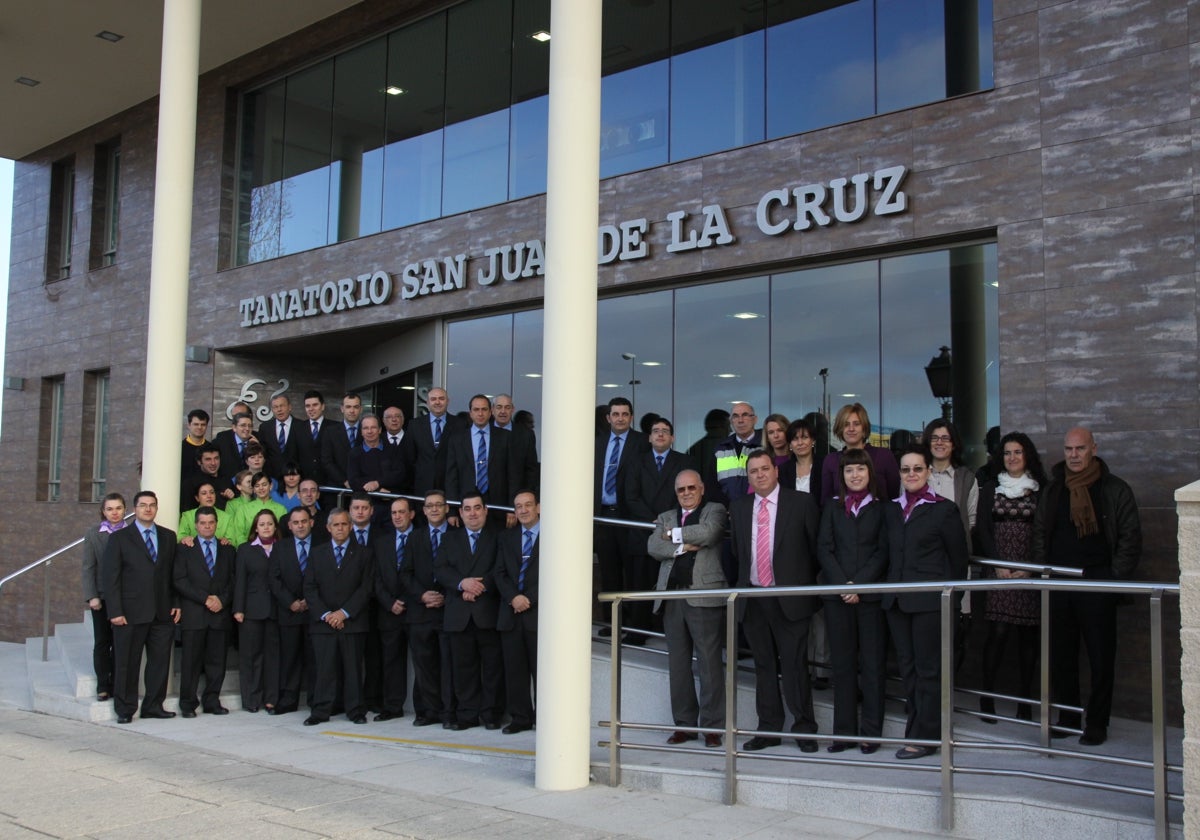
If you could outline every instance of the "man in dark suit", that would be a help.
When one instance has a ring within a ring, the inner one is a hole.
[[[493,425],[511,432],[513,436],[513,447],[516,462],[519,466],[519,471],[513,479],[514,486],[518,488],[527,488],[537,492],[540,481],[540,469],[537,452],[536,436],[533,430],[522,424],[514,424],[513,419],[515,406],[510,395],[500,394],[493,399]]]
[[[777,470],[769,453],[757,448],[748,455],[746,467],[752,494],[733,498],[730,514],[732,547],[738,566],[738,588],[815,585],[818,566],[816,550],[819,512],[811,495],[779,485]],[[806,659],[810,620],[821,604],[815,596],[779,598],[748,598],[738,602],[738,614],[755,663],[758,730],[781,731],[785,721],[784,704],[780,696],[780,674],[783,686],[783,698],[793,716],[792,732],[813,734],[817,731]],[[780,744],[779,737],[754,735],[743,748],[752,752]],[[796,740],[803,752],[817,751],[815,739]]]
[[[326,522],[330,508],[325,507],[321,499],[318,484],[314,479],[305,478],[301,482],[298,489],[301,505],[307,509],[311,517],[310,533],[313,546],[330,540]]]
[[[376,601],[372,597],[365,607],[365,626],[363,638],[363,683],[364,703],[369,711],[378,711],[382,709],[383,689],[382,656],[378,610]],[[373,561],[376,542],[382,540],[386,542],[388,538],[386,526],[376,524],[377,513],[373,500],[366,492],[356,491],[350,495],[348,510],[351,527],[351,540],[359,545]],[[374,577],[374,565],[371,561],[372,582]]]
[[[254,432],[252,415],[247,412],[234,415],[232,428],[218,433],[211,442],[217,447],[220,454],[220,470],[219,477],[226,487],[231,486],[234,476],[246,467],[244,452],[246,445],[252,442],[260,443]]]
[[[450,637],[457,713],[456,720],[448,728],[456,731],[468,729],[483,723],[487,729],[499,729],[503,675],[502,655],[496,626],[499,604],[494,575],[498,539],[494,531],[487,527],[487,509],[481,494],[471,491],[461,501],[460,512],[464,525],[464,529],[447,532],[435,568],[436,577],[446,589],[445,630]]]
[[[313,534],[313,520],[307,508],[300,506],[292,510],[285,520],[291,537],[283,537],[275,543],[270,558],[269,576],[271,593],[276,603],[280,642],[280,687],[278,703],[267,713],[275,715],[290,713],[298,708],[300,687],[303,675],[310,708],[314,700],[316,668],[310,633],[311,618],[304,592],[304,579],[310,555],[314,547]]]
[[[382,678],[381,710],[374,719],[380,721],[403,717],[405,701],[407,697],[408,649],[408,613],[406,603],[410,597],[405,590],[401,573],[407,558],[408,544],[414,532],[413,525],[415,511],[410,500],[403,498],[392,501],[390,508],[391,531],[374,542],[375,569],[374,594],[376,601],[380,641]]]
[[[506,692],[511,722],[501,731],[505,734],[514,734],[531,729],[536,721],[530,683],[536,688],[537,644],[537,604],[540,519],[540,505],[534,491],[525,490],[517,493],[513,503],[519,527],[507,529],[499,538],[498,560],[495,569],[495,581],[501,600],[496,627],[500,634],[504,660]]]
[[[223,544],[216,538],[217,516],[214,508],[205,506],[198,509],[195,518],[196,537],[191,545],[179,545],[174,570],[174,587],[179,597],[181,612],[180,626],[182,639],[179,704],[183,718],[195,718],[197,706],[201,706],[206,714],[229,714],[219,701],[226,669],[226,648],[234,581],[235,550],[231,544]],[[206,678],[202,704],[196,695],[202,670]]]
[[[180,512],[189,510],[196,506],[196,494],[201,483],[210,482],[217,492],[217,508],[223,511],[227,502],[237,496],[238,492],[231,482],[221,478],[221,460],[219,448],[210,442],[194,449],[196,461],[194,472],[185,480],[180,501]]]
[[[452,721],[447,712],[454,707],[449,644],[444,633],[444,587],[437,579],[434,569],[447,529],[448,508],[444,492],[432,490],[425,495],[423,510],[427,523],[415,529],[406,547],[406,558],[400,571],[408,621],[409,648],[414,672],[413,701],[415,726],[425,726],[440,722],[448,726]]]
[[[644,453],[628,471],[626,478],[626,493],[627,505],[633,519],[649,522],[655,520],[660,514],[678,507],[675,489],[675,479],[683,469],[700,469],[691,457],[673,449],[673,426],[670,420],[660,417],[653,422],[650,434],[650,451]],[[656,570],[651,566],[650,582],[652,586]]]
[[[594,468],[595,498],[594,515],[623,519],[633,519],[627,496],[627,475],[650,448],[645,436],[632,428],[632,403],[625,397],[615,397],[609,401],[607,417],[610,431],[596,436]],[[624,591],[652,588],[653,576],[648,585],[641,586],[646,580],[645,533],[619,527],[599,525],[594,528],[594,548],[599,565],[600,586],[603,591]],[[651,602],[640,602],[629,605],[625,617],[628,626],[645,629],[651,626]],[[632,644],[644,644],[645,635],[631,632],[626,641]],[[603,628],[601,636],[608,635],[608,628]]]
[[[293,462],[298,465],[300,461],[299,441],[303,437],[304,431],[300,423],[292,416],[290,399],[284,395],[277,395],[271,399],[270,406],[274,419],[265,421],[259,426],[258,439],[263,446],[267,456],[265,472],[273,478],[280,479],[286,464]]]
[[[393,405],[385,408],[382,414],[384,431],[382,439],[383,444],[397,461],[403,471],[404,483],[393,492],[399,493],[411,493],[416,457],[416,449],[412,437],[404,430],[405,418],[403,410]]]
[[[305,578],[305,596],[312,622],[310,626],[317,670],[315,697],[310,715],[304,722],[306,726],[327,722],[337,693],[339,673],[347,719],[356,724],[367,723],[363,695],[363,651],[367,622],[366,608],[370,599],[371,585],[370,553],[350,537],[351,522],[346,511],[336,510],[329,515],[327,524],[332,542],[314,547],[310,556]]]
[[[146,693],[141,705],[141,718],[171,718],[176,714],[164,710],[175,624],[181,618],[173,588],[173,576],[176,547],[176,532],[155,525],[158,508],[157,496],[151,491],[141,491],[134,498],[135,522],[110,536],[101,564],[102,589],[113,628],[114,664],[114,706],[118,723],[127,724],[138,709],[139,672],[144,648],[146,656],[144,680]]]
[[[468,427],[452,433],[446,441],[447,452],[446,487],[451,499],[460,499],[474,488],[484,497],[485,504],[507,506],[516,488],[511,480],[519,474],[519,467],[515,461],[511,433],[491,425],[491,402],[485,395],[477,394],[469,402],[471,423]],[[512,513],[493,517],[494,524],[510,527],[516,522]]]
[[[444,388],[434,387],[427,392],[426,401],[429,412],[426,416],[418,416],[411,421],[407,432],[411,435],[416,453],[413,483],[413,492],[422,496],[433,489],[446,488],[446,465],[447,449],[444,445],[447,435],[462,425],[461,421],[448,413],[448,395]]]
[[[341,407],[343,419],[340,424],[334,424],[328,435],[322,442],[322,472],[325,484],[329,486],[349,488],[348,475],[348,461],[350,449],[361,442],[361,431],[360,420],[362,409],[361,397],[355,393],[347,393],[342,400]]]
[[[298,430],[295,440],[301,475],[306,479],[312,479],[320,485],[324,480],[321,462],[323,441],[335,430],[335,425],[327,422],[324,417],[325,403],[322,394],[314,389],[304,393],[304,406],[306,418],[303,429]]]
[[[368,492],[401,493],[410,482],[400,457],[399,448],[385,445],[381,437],[381,425],[379,419],[372,414],[361,417],[361,441],[348,451],[347,464],[347,481],[350,488],[355,491]],[[382,524],[388,519],[388,507],[386,501],[380,500],[375,508],[375,521]]]

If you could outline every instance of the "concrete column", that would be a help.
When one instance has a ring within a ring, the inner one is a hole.
[[[963,456],[968,466],[974,469],[982,465],[987,457],[985,441],[987,426],[987,325],[985,315],[983,252],[982,246],[966,246],[951,249],[949,270],[950,278],[951,338],[953,352],[953,420],[964,442],[965,450]]]
[[[177,527],[182,424],[194,169],[201,10],[201,0],[164,0],[164,14],[155,190],[150,277],[141,487],[157,492],[159,503],[158,522],[169,529]]]
[[[581,417],[590,423],[594,413],[596,364],[601,12],[601,0],[552,0],[549,96],[548,166],[543,370],[542,451],[551,452],[578,450]],[[542,790],[566,790],[586,787],[589,782],[592,546],[592,469],[544,471],[540,552],[543,558],[539,581],[539,674],[554,676],[538,681],[535,784]]]
[[[1181,660],[1182,701],[1184,709],[1183,786],[1185,800],[1183,837],[1200,837],[1200,809],[1194,806],[1200,799],[1200,726],[1194,725],[1200,713],[1200,481],[1175,490],[1178,519],[1178,556],[1181,592]]]

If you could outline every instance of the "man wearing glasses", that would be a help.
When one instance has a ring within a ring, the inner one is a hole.
[[[716,492],[712,497],[728,505],[734,500],[750,493],[746,467],[748,453],[762,446],[761,430],[755,428],[757,417],[753,407],[747,403],[739,402],[734,405],[730,418],[733,432],[716,447],[714,463],[705,467],[716,482]]]
[[[661,417],[653,423],[650,433],[651,451],[641,456],[634,469],[629,470],[626,485],[627,503],[633,519],[652,521],[661,513],[676,508],[675,479],[683,469],[693,469],[697,467],[692,457],[673,450],[673,426],[670,420]]]
[[[661,605],[669,659],[669,679],[672,714],[676,726],[720,729],[725,727],[725,696],[721,646],[724,630],[724,601],[720,598],[687,598],[656,603],[656,610]],[[673,485],[678,504],[657,517],[655,529],[648,538],[648,552],[660,565],[656,590],[723,589],[727,584],[721,565],[721,550],[726,520],[726,509],[720,503],[704,502],[704,485],[698,472],[686,468],[676,476]],[[699,734],[680,729],[674,732],[666,741],[674,745],[697,739]],[[705,746],[714,748],[722,746],[722,735],[707,732],[704,736]],[[700,695],[697,699],[692,667],[693,652],[696,658],[700,684]]]
[[[410,658],[414,673],[413,696],[414,726],[425,726],[437,723],[447,724],[452,720],[453,700],[449,643],[443,632],[444,588],[434,575],[434,565],[447,532],[448,505],[443,490],[431,490],[425,494],[423,508],[426,524],[416,524],[406,546],[405,560],[400,569],[400,588],[407,596],[404,600],[408,621],[408,638]]]

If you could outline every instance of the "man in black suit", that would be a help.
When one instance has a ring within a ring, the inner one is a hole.
[[[461,421],[448,413],[449,396],[444,388],[434,387],[427,392],[426,403],[429,411],[428,415],[415,417],[410,423],[407,432],[411,435],[416,454],[414,470],[413,491],[422,497],[431,490],[446,488],[446,465],[447,449],[444,445],[446,436],[462,425]]]
[[[487,729],[499,729],[503,675],[502,657],[496,623],[500,603],[493,576],[498,542],[494,531],[487,527],[487,509],[481,494],[471,491],[461,501],[460,512],[464,525],[464,529],[447,532],[435,568],[436,577],[446,589],[445,630],[450,637],[457,713],[456,719],[448,728],[456,731],[468,729],[483,723]]]
[[[360,423],[361,441],[348,451],[347,464],[347,481],[351,490],[365,492],[401,493],[410,482],[400,457],[399,448],[385,445],[381,436],[381,425],[379,419],[372,414],[363,415]],[[381,524],[387,520],[387,503],[380,499],[375,512],[375,520]]]
[[[370,553],[350,537],[350,517],[345,511],[335,510],[329,514],[327,525],[332,541],[315,547],[310,556],[305,578],[305,596],[312,622],[310,626],[317,670],[315,696],[310,716],[304,721],[305,725],[314,725],[328,721],[337,692],[340,673],[346,717],[355,724],[366,724],[363,690],[363,650],[367,624],[366,608],[370,599],[371,581]]]
[[[210,482],[217,492],[217,508],[223,511],[227,502],[237,496],[238,492],[231,482],[221,478],[221,458],[219,448],[210,442],[194,449],[196,461],[195,470],[184,483],[183,492],[180,501],[180,512],[189,510],[196,505],[196,493],[201,483]]]
[[[300,460],[299,442],[304,433],[303,426],[292,416],[290,399],[284,395],[277,395],[271,399],[270,406],[274,419],[265,421],[259,426],[258,437],[267,455],[265,472],[273,478],[280,479],[285,465],[290,462],[299,464]]]
[[[180,599],[182,648],[181,655],[179,704],[183,718],[195,718],[197,706],[201,706],[206,714],[229,714],[219,701],[226,669],[226,648],[234,581],[235,550],[231,544],[223,544],[216,538],[217,516],[214,508],[205,506],[198,509],[195,518],[196,537],[191,545],[181,545],[178,549],[174,570],[174,587]],[[201,704],[197,692],[201,670],[205,677],[205,688]]]
[[[413,701],[415,726],[425,726],[440,722],[447,726],[452,722],[447,712],[454,707],[449,644],[444,633],[444,588],[437,578],[434,569],[447,529],[448,506],[444,492],[432,490],[425,495],[423,510],[427,524],[415,529],[406,548],[406,558],[400,571],[408,621],[409,646],[414,672]]]
[[[595,489],[594,515],[623,519],[633,519],[628,503],[626,486],[628,474],[650,448],[645,436],[632,428],[632,403],[625,397],[615,397],[609,401],[607,417],[610,431],[597,435],[595,443],[594,477]],[[649,585],[641,586],[646,580],[645,533],[619,527],[598,525],[594,529],[594,547],[600,570],[600,586],[603,591],[624,591],[653,588],[654,576],[649,576]],[[651,625],[651,601],[633,603],[626,609],[625,620],[630,627],[648,629]],[[626,641],[632,644],[643,644],[646,636],[631,632]],[[601,635],[608,635],[608,628],[603,628]]]
[[[315,479],[306,478],[301,481],[298,490],[301,505],[307,509],[311,519],[310,530],[312,544],[320,544],[329,540],[329,532],[326,525],[329,509],[322,504],[318,484]]]
[[[173,587],[173,576],[176,547],[176,532],[155,525],[158,508],[157,496],[152,491],[141,491],[134,498],[135,523],[110,535],[101,564],[102,589],[113,628],[114,665],[114,706],[118,723],[127,724],[138,709],[139,673],[143,649],[146,655],[144,680],[146,692],[141,705],[141,718],[173,718],[175,714],[162,709],[166,694],[175,624],[181,619]]]
[[[392,529],[387,535],[376,540],[374,547],[375,568],[374,595],[376,599],[381,653],[382,683],[381,710],[374,719],[380,721],[403,717],[405,701],[407,697],[408,647],[408,613],[406,603],[410,597],[405,590],[401,573],[407,558],[408,544],[414,532],[413,525],[415,511],[410,500],[403,498],[391,501],[390,512]]]
[[[655,520],[660,514],[678,507],[675,490],[675,479],[683,469],[700,469],[691,457],[673,449],[673,426],[670,420],[660,417],[653,422],[650,434],[650,451],[644,453],[628,471],[626,478],[626,493],[627,505],[633,519],[650,522]],[[658,571],[651,567],[650,586],[652,588]]]
[[[364,701],[368,710],[377,711],[382,708],[383,675],[382,670],[382,655],[377,604],[373,598],[368,601],[365,610],[365,627],[363,639],[363,683]],[[387,541],[386,526],[375,524],[376,508],[371,498],[366,492],[356,491],[350,495],[348,510],[351,527],[351,540],[359,545],[367,554],[368,558],[373,558],[376,544],[379,540]],[[374,572],[372,561],[372,581]]]
[[[540,470],[537,451],[536,436],[533,430],[522,424],[514,424],[513,419],[515,408],[511,395],[499,394],[493,399],[493,426],[512,432],[515,460],[519,467],[519,471],[513,480],[514,487],[531,489],[536,492],[539,488],[540,478]]]
[[[818,566],[816,548],[819,512],[811,495],[779,485],[777,470],[770,454],[758,448],[748,455],[746,467],[752,494],[733,498],[730,514],[732,549],[738,565],[738,588],[815,585]],[[813,734],[817,731],[806,659],[810,617],[821,607],[815,595],[783,598],[747,598],[738,602],[738,614],[755,663],[758,730],[781,731],[784,724],[784,704],[780,696],[780,674],[783,686],[783,698],[793,716],[792,732]],[[772,736],[753,736],[743,748],[753,752],[780,744],[780,739]],[[796,740],[803,752],[817,751],[815,739]]]
[[[307,508],[300,506],[292,510],[286,518],[291,537],[283,537],[275,543],[270,559],[269,576],[271,593],[276,603],[280,642],[280,686],[278,703],[267,713],[276,715],[289,713],[298,709],[300,688],[303,675],[310,708],[314,701],[316,668],[310,633],[311,618],[304,592],[304,577],[313,547],[313,520]]]
[[[341,424],[334,424],[332,428],[322,442],[322,471],[325,485],[349,488],[348,475],[348,461],[350,449],[361,442],[361,431],[360,420],[362,409],[361,397],[355,393],[347,393],[342,400],[341,407],[343,419]]]
[[[247,466],[244,457],[244,449],[250,442],[260,443],[254,432],[252,415],[247,412],[234,415],[232,428],[218,433],[212,442],[220,451],[220,471],[219,475],[224,487],[232,486],[233,477]]]
[[[325,405],[322,393],[313,389],[304,393],[304,406],[306,418],[302,429],[298,430],[295,440],[301,475],[307,479],[312,479],[320,485],[324,479],[321,463],[323,441],[336,429],[334,425],[327,422],[324,417]]]
[[[446,487],[451,499],[460,499],[473,489],[478,489],[486,504],[508,506],[515,488],[511,480],[520,473],[514,458],[511,433],[491,425],[491,402],[485,395],[477,394],[469,402],[471,421],[470,425],[451,434],[446,442],[447,450]],[[492,518],[495,524],[509,527],[515,523],[515,517],[510,513]]]
[[[504,660],[506,692],[511,722],[501,730],[505,734],[514,734],[531,729],[536,721],[530,683],[536,688],[537,644],[537,603],[540,518],[540,507],[536,493],[525,490],[517,493],[513,503],[519,526],[506,530],[499,538],[498,561],[495,568],[495,581],[501,600],[496,627],[500,634]]]
[[[405,415],[402,409],[393,405],[385,408],[382,414],[384,432],[382,442],[399,462],[405,478],[404,484],[395,491],[399,493],[411,493],[416,459],[416,449],[411,435],[405,432]]]

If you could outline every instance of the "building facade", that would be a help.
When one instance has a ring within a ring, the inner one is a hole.
[[[978,465],[988,427],[1028,432],[1049,464],[1058,462],[1064,430],[1079,423],[1094,429],[1104,460],[1135,488],[1146,538],[1140,579],[1177,580],[1173,492],[1200,472],[1197,305],[1194,53],[1200,40],[1200,11],[1186,1],[870,0],[749,4],[679,0],[605,3],[599,259],[600,309],[596,403],[620,393],[674,421],[679,449],[703,435],[704,414],[740,399],[791,418],[857,401],[866,405],[882,441],[898,430],[917,432],[944,409],[924,371],[944,345],[954,361],[949,407]],[[548,0],[469,0],[453,4],[398,0],[354,6],[212,69],[200,77],[184,405],[161,405],[161,423],[180,428],[190,407],[209,409],[219,431],[239,398],[266,420],[271,395],[323,390],[332,415],[342,391],[358,390],[370,408],[399,403],[412,417],[430,385],[447,385],[455,412],[475,393],[512,393],[516,406],[540,415],[544,246]],[[16,568],[83,532],[104,492],[137,490],[143,401],[155,399],[144,378],[152,217],[154,184],[156,101],[148,100],[20,157],[16,168],[0,486],[0,572]],[[1147,665],[1145,616],[1123,609],[1117,709],[1139,714]],[[23,583],[2,629],[8,639],[32,634],[40,621],[40,590]],[[66,619],[81,610],[73,576],[55,584],[54,615]],[[580,416],[581,446],[592,438],[591,416]],[[571,468],[543,451],[544,469]]]

